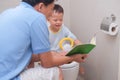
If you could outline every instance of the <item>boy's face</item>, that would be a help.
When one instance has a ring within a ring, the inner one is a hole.
[[[53,12],[50,18],[49,17],[50,26],[55,30],[59,30],[61,28],[63,21],[63,13],[59,13],[54,11]]]

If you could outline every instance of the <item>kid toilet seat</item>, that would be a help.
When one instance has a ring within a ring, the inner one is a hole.
[[[70,68],[72,68],[78,65],[79,63],[73,61],[73,62],[66,64],[59,66],[63,69]]]
[[[77,79],[79,72],[79,66],[80,64],[76,62],[72,61],[74,62],[68,63],[70,64],[65,64],[61,66],[60,66],[62,70],[63,74],[64,80],[77,80]]]
[[[79,71],[79,63],[78,63],[74,61],[73,62],[66,64],[60,66],[62,70],[63,74],[63,76],[64,80],[77,80],[78,75]],[[65,51],[69,51],[74,45],[74,40],[71,38],[66,37],[66,38],[61,39],[61,42],[60,40],[59,45],[60,49]],[[66,43],[67,44],[71,47],[65,46],[65,45],[65,41]],[[69,44],[66,42],[67,41],[69,41]],[[70,49],[68,49],[69,47]]]

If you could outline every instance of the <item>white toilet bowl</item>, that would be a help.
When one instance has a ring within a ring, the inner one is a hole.
[[[75,62],[72,62],[72,63],[61,65],[63,66],[59,66],[62,68],[64,80],[77,80],[78,75],[79,71],[79,63]]]

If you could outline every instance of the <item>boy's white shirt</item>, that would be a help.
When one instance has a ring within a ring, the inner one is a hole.
[[[56,33],[52,32],[49,27],[50,27],[50,23],[48,22],[46,23],[48,23],[49,37],[51,48],[51,50],[54,50],[59,52],[60,51],[62,50],[60,49],[59,44],[60,40],[66,37],[69,37],[75,40],[76,39],[77,39],[75,35],[63,24],[62,25],[61,29]]]

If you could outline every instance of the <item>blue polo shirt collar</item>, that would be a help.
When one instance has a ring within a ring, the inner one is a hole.
[[[25,2],[21,2],[20,5],[31,8],[32,9],[34,9],[34,7],[29,4]]]

